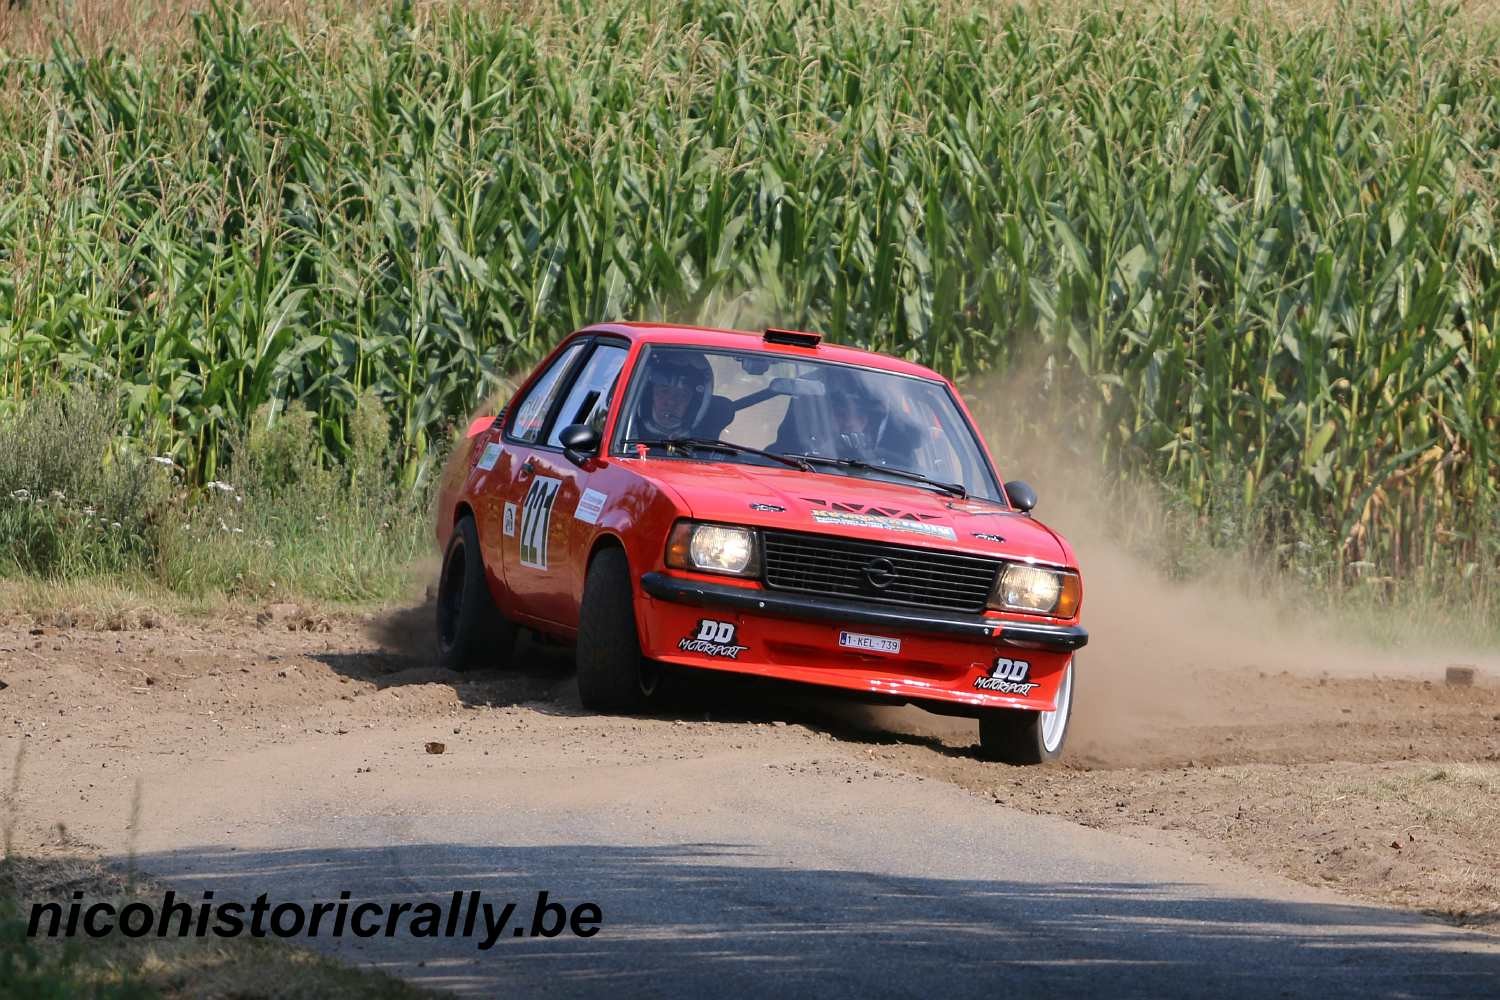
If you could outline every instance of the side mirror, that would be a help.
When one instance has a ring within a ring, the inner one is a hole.
[[[1037,503],[1037,496],[1035,490],[1026,482],[1018,480],[1004,483],[1004,491],[1012,506],[1028,516]]]
[[[586,424],[572,424],[564,428],[558,438],[563,447],[565,456],[575,465],[582,466],[588,458],[596,456],[601,442],[600,432],[595,428]]]

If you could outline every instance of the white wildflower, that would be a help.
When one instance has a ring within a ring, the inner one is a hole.
[[[207,483],[206,488],[228,493],[233,493],[234,487],[227,483],[215,480]]]
[[[86,518],[91,518],[96,515],[97,511],[96,508],[90,505],[83,508],[83,513]]]
[[[31,495],[29,491],[25,489],[17,489],[11,493],[11,498],[21,501],[28,501],[31,499]]]
[[[117,521],[111,522],[111,528],[118,529],[122,527],[121,523]]]
[[[164,455],[159,456],[152,456],[151,460],[156,463],[165,466],[173,468],[181,468],[170,456]]]
[[[51,491],[51,498],[54,500],[66,500],[65,492],[55,489]]]

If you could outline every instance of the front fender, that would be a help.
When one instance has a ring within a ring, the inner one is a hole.
[[[666,543],[671,527],[678,519],[691,516],[690,510],[675,491],[638,475],[617,463],[611,463],[610,475],[592,477],[588,487],[607,493],[608,498],[591,536],[582,572],[578,574],[576,599],[580,604],[588,563],[603,545],[617,544],[625,551],[630,568],[638,625],[644,640],[651,624],[642,617],[643,595],[640,580],[645,573],[662,570]]]

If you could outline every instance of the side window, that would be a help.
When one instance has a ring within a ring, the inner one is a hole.
[[[611,344],[601,344],[596,348],[573,385],[548,436],[547,445],[561,447],[560,436],[563,429],[572,424],[589,423],[602,430],[613,386],[624,362],[627,352],[624,347]]]
[[[516,403],[516,417],[510,429],[510,437],[529,443],[535,443],[541,431],[543,423],[562,384],[562,377],[586,345],[583,341],[574,344],[561,354],[531,387],[527,394]]]

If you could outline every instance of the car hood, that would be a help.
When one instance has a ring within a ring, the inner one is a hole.
[[[651,458],[631,461],[637,471],[671,489],[696,519],[839,536],[1065,565],[1070,557],[1059,538],[1042,523],[992,502],[954,498],[920,486],[878,481],[850,475],[802,471],[729,462],[706,462]]]

